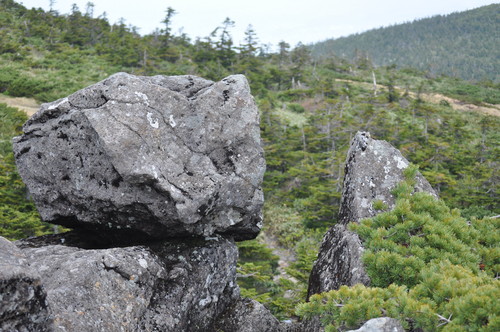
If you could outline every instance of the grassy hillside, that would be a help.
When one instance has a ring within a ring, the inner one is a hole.
[[[463,217],[469,220],[500,214],[500,144],[500,117],[500,87],[492,82],[473,83],[446,76],[434,77],[416,69],[399,69],[395,66],[374,66],[363,57],[350,62],[335,56],[313,60],[309,49],[301,44],[293,49],[283,42],[278,53],[266,53],[256,42],[256,33],[248,29],[245,44],[233,45],[230,22],[222,22],[217,33],[193,41],[188,36],[170,34],[167,23],[154,34],[141,36],[123,22],[113,23],[76,8],[69,14],[48,13],[41,10],[29,10],[11,0],[0,0],[0,81],[0,91],[7,99],[14,96],[36,98],[39,102],[56,100],[119,71],[143,75],[193,74],[216,80],[230,74],[243,73],[248,77],[261,113],[261,131],[267,162],[264,186],[266,202],[264,207],[265,223],[263,234],[256,240],[240,243],[240,282],[242,293],[262,301],[280,318],[293,316],[297,304],[303,301],[309,272],[325,229],[336,223],[343,175],[343,166],[350,139],[357,130],[370,131],[373,138],[386,140],[401,150],[405,157],[418,166],[449,207],[460,209]],[[0,174],[0,235],[13,239],[54,231],[52,227],[41,222],[15,169],[10,142],[11,137],[18,134],[26,116],[18,110],[0,104],[1,127]],[[373,75],[378,83],[374,89]]]
[[[328,40],[312,45],[311,50],[314,57],[319,58],[334,54],[341,57],[362,59],[367,58],[378,66],[385,66],[395,64],[401,67],[411,67],[426,71],[432,75],[444,74],[470,80],[490,80],[496,83],[500,83],[500,25],[499,21],[500,11],[500,4],[494,4],[471,10],[444,16],[440,15],[403,24],[371,30],[363,33],[341,38]]]

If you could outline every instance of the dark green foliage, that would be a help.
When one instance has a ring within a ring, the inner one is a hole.
[[[44,81],[33,78],[31,78],[24,76],[19,76],[12,81],[11,81],[7,89],[7,93],[13,96],[30,96],[37,95],[46,90],[51,89],[51,86]]]
[[[15,69],[7,67],[4,67],[0,73],[0,92],[3,93],[7,91],[12,83],[19,75],[19,74]]]
[[[386,204],[381,200],[374,200],[372,204],[373,208],[378,211],[386,210],[388,208]]]
[[[326,57],[332,54],[342,55],[350,59],[358,59],[358,67],[366,70],[369,66],[369,59],[379,66],[385,66],[393,64],[404,67],[411,67],[426,71],[434,77],[441,74],[479,81],[487,79],[499,83],[498,45],[500,41],[498,34],[498,16],[500,12],[500,4],[486,6],[464,12],[442,16],[440,15],[407,23],[372,30],[362,33],[336,39],[332,39],[312,45],[311,50],[314,57],[319,58]],[[464,95],[469,93],[464,90]]]
[[[298,298],[300,300],[304,299],[307,294],[307,287],[310,273],[312,269],[315,260],[316,260],[323,236],[326,231],[325,229],[317,229],[313,230],[308,230],[300,240],[295,244],[294,249],[296,255],[295,260],[286,270],[288,274],[295,278],[298,282],[295,286],[296,290],[300,291]]]
[[[22,182],[20,177],[16,170],[12,151],[11,138],[21,133],[21,126],[27,119],[26,115],[22,112],[10,107],[4,104],[0,104],[0,208],[0,236],[6,237],[7,239],[14,240],[31,236],[46,234],[52,232],[51,225],[41,222],[40,218],[33,203],[28,200],[26,188]]]
[[[291,103],[286,107],[293,112],[298,113],[304,113],[305,111],[304,107],[302,105],[295,103]]]
[[[239,254],[238,273],[238,283],[241,288],[241,292],[244,297],[250,297],[255,299],[264,304],[275,312],[279,312],[276,307],[273,296],[280,292],[279,286],[273,282],[273,277],[277,274],[276,269],[278,265],[278,256],[274,255],[271,250],[258,240],[251,240],[238,243]]]
[[[445,261],[439,264],[432,264],[424,269],[421,274],[421,281],[413,290],[403,286],[390,285],[386,288],[368,287],[359,284],[352,287],[342,286],[339,290],[311,296],[309,303],[299,305],[298,314],[303,317],[308,318],[319,316],[327,331],[335,331],[356,328],[369,319],[386,316],[397,318],[401,321],[406,330],[443,331],[497,331],[500,326],[500,310],[497,299],[500,294],[500,282],[483,274],[476,275],[463,267]]]

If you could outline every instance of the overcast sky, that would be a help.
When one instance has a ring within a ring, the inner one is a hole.
[[[94,0],[94,17],[100,16],[105,11],[110,23],[116,23],[120,18],[124,18],[126,23],[138,27],[141,34],[151,33],[156,28],[161,28],[167,7],[173,7],[177,13],[173,19],[173,32],[178,33],[180,29],[193,39],[207,36],[228,17],[235,21],[236,25],[232,31],[233,38],[237,46],[243,39],[243,32],[251,23],[262,44],[271,44],[275,46],[281,41],[285,41],[294,46],[299,42],[306,44],[332,38],[336,38],[384,26],[407,22],[416,19],[471,9],[498,2],[490,0],[301,0],[248,0],[244,1],[232,0]],[[61,14],[70,13],[73,2],[77,4],[83,13],[89,0],[55,0],[54,9]],[[16,0],[29,8],[34,7],[50,8],[50,0]]]

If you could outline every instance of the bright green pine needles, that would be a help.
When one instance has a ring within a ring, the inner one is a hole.
[[[406,329],[422,328],[427,331],[500,331],[500,282],[497,278],[500,274],[500,223],[498,219],[488,219],[467,221],[460,217],[458,210],[452,211],[441,201],[426,193],[414,193],[416,168],[411,166],[406,173],[407,179],[393,191],[397,199],[395,208],[391,211],[381,213],[374,218],[362,220],[359,224],[350,223],[350,229],[358,233],[364,242],[366,249],[363,259],[373,287],[358,285],[351,287],[342,286],[339,290],[312,296],[309,303],[301,304],[297,311],[298,315],[308,318],[318,315],[328,331],[359,326],[368,319],[385,316],[397,318],[403,323]]]

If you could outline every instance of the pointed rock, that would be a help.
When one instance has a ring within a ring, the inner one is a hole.
[[[385,203],[391,210],[395,204],[395,198],[390,191],[404,179],[403,170],[410,164],[395,147],[384,141],[372,139],[368,132],[358,132],[352,140],[346,161],[345,173],[338,224],[328,230],[324,238],[316,261],[314,265],[309,280],[308,299],[311,295],[337,289],[343,285],[351,286],[358,283],[369,285],[370,279],[366,272],[362,262],[362,256],[364,249],[362,242],[357,234],[347,230],[346,225],[350,222],[358,222],[362,219],[375,216],[377,212],[373,207],[373,202],[379,200]],[[437,197],[435,192],[424,177],[419,172],[416,177],[416,190],[427,192]]]

